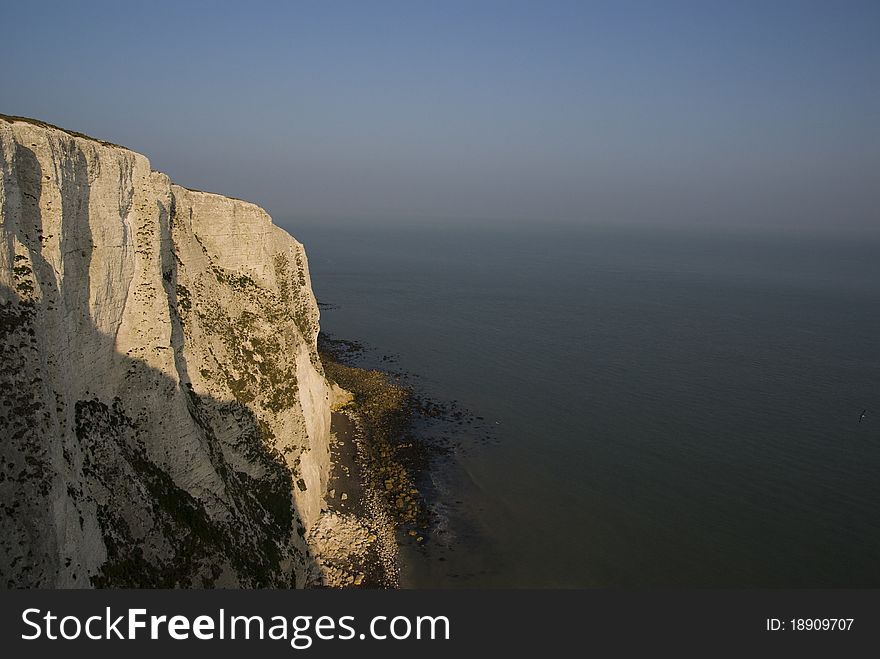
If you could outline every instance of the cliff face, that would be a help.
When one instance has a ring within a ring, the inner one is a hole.
[[[329,466],[329,391],[316,351],[318,316],[303,248],[254,204],[178,187],[135,152],[40,124],[0,118],[0,433],[0,574],[5,587],[168,586],[302,586],[312,562],[304,537],[321,511]]]

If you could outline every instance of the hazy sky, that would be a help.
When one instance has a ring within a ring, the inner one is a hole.
[[[879,225],[880,197],[880,2],[743,2],[487,2],[420,1],[300,2],[40,2],[5,3],[0,14],[0,112],[31,116],[126,145],[149,156],[153,165],[181,184],[257,201],[277,217],[382,217],[413,222],[441,218],[483,218],[511,222],[552,220]]]

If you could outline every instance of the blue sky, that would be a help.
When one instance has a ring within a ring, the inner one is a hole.
[[[2,8],[0,112],[31,116],[130,146],[183,185],[218,191],[258,202],[279,218],[382,218],[390,221],[599,222],[872,226],[880,223],[880,2],[453,2],[54,2],[45,0]]]

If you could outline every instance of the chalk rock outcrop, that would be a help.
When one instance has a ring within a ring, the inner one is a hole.
[[[0,462],[0,585],[7,587],[218,587],[303,586],[312,562],[305,536],[321,512],[329,465],[330,394],[316,350],[318,315],[303,247],[254,204],[176,186],[138,153],[34,121],[0,117]]]

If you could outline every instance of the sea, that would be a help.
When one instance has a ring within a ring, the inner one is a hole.
[[[401,583],[410,588],[880,587],[880,241],[879,234],[792,229],[579,225],[575,224],[336,221],[311,219],[279,223],[305,244],[324,332],[369,346],[364,362],[410,373],[413,386],[432,399],[452,402],[481,420],[454,425],[451,449],[425,477],[437,523],[422,547],[408,543],[401,553]]]

